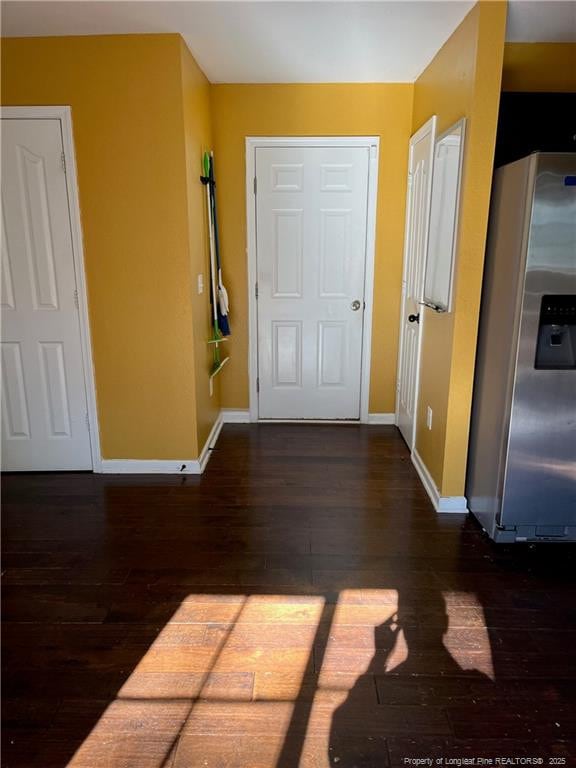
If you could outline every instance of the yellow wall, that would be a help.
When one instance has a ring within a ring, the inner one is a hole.
[[[269,136],[380,135],[379,189],[378,193],[370,412],[394,412],[398,329],[400,302],[408,143],[410,134],[413,86],[409,84],[304,85],[215,85],[212,89],[213,126],[215,150],[218,162],[218,198],[221,228],[224,279],[232,298],[231,317],[233,337],[230,343],[231,360],[222,377],[222,406],[230,408],[247,408],[249,403],[248,380],[248,325],[245,174],[245,136]]]
[[[437,113],[439,134],[464,115],[467,119],[463,184],[459,225],[453,310],[450,314],[438,314],[426,308],[423,335],[416,447],[443,496],[463,496],[464,488],[478,319],[500,88],[506,18],[506,4],[502,2],[481,2],[476,4],[416,82],[414,96],[413,131]],[[433,409],[433,429],[428,431],[425,421],[427,405]]]
[[[177,34],[48,38],[6,39],[2,41],[2,103],[13,105],[71,105],[77,162],[102,452],[104,458],[164,459],[197,457],[198,452],[193,321],[191,294],[191,271],[204,251],[196,234],[198,196],[189,199],[184,152],[183,93],[204,115],[196,130],[187,111],[187,147],[194,153],[209,131],[207,83],[188,61],[183,78],[181,41]],[[200,432],[207,431],[204,419]],[[188,216],[194,220],[189,231]]]
[[[219,388],[220,376],[214,378],[214,393],[210,397],[209,376],[212,363],[212,348],[206,342],[212,335],[209,284],[209,246],[207,232],[207,208],[205,187],[198,181],[202,170],[201,159],[204,152],[212,149],[210,101],[210,84],[194,60],[183,40],[179,40],[182,66],[182,101],[184,112],[184,126],[188,205],[188,220],[191,269],[190,289],[193,314],[197,436],[198,446],[201,450],[219,413],[220,405]],[[204,281],[204,294],[197,295],[197,275],[202,273]]]
[[[267,85],[209,85],[178,35],[152,35],[9,39],[2,44],[2,99],[5,104],[71,104],[73,115],[102,448],[104,458],[174,458],[198,456],[221,405],[231,408],[248,407],[248,337],[246,252],[245,137],[263,135],[377,135],[381,136],[377,225],[370,411],[394,411],[408,138],[432,114],[438,114],[440,132],[463,115],[468,118],[454,313],[442,316],[426,311],[417,438],[417,447],[443,495],[460,495],[463,490],[480,291],[505,26],[505,3],[478,3],[415,84]],[[221,376],[221,395],[209,396],[208,377],[210,364],[208,274],[204,190],[198,182],[201,152],[209,147],[212,135],[217,160],[218,194],[225,281],[231,293],[233,337],[229,344],[231,361]],[[434,429],[428,432],[422,422],[426,404],[434,409]],[[197,296],[196,275],[204,274],[205,295]]]
[[[504,53],[504,59],[502,85],[502,90],[511,91],[576,92],[576,43],[506,43]]]

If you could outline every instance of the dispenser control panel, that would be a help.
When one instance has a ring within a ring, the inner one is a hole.
[[[576,295],[546,295],[542,297],[540,313],[535,365],[535,369],[550,370],[557,370],[576,369]]]

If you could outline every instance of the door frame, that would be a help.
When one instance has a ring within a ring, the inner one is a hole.
[[[251,423],[259,421],[257,384],[258,370],[258,337],[257,304],[255,290],[257,279],[255,176],[256,149],[268,147],[358,147],[369,149],[366,244],[365,258],[364,297],[365,302],[361,358],[360,423],[368,423],[370,383],[374,275],[379,153],[380,138],[376,136],[334,136],[330,137],[246,137],[246,197],[247,231],[248,295],[249,323],[249,410]],[[343,420],[331,423],[358,423],[351,420]],[[306,419],[305,424],[315,421]],[[274,421],[267,418],[266,422]],[[295,419],[289,422],[299,422]],[[328,423],[323,420],[319,423]]]
[[[75,272],[82,357],[81,361],[86,395],[87,413],[93,472],[101,472],[102,459],[101,455],[92,348],[87,295],[82,231],[78,189],[77,171],[74,144],[71,106],[2,106],[0,110],[1,119],[52,119],[60,121],[63,146],[66,184],[70,221],[73,262]]]
[[[430,152],[430,171],[428,181],[428,215],[426,220],[425,253],[422,262],[422,277],[424,277],[426,268],[426,260],[430,221],[431,192],[437,121],[437,116],[433,115],[410,137],[409,145],[405,223],[403,257],[402,287],[399,332],[398,356],[396,384],[395,425],[399,424],[399,400],[400,378],[404,338],[405,288],[407,266],[409,225],[408,214],[410,210],[412,199],[412,186],[410,178],[410,171],[414,145],[429,134],[431,135]],[[421,353],[425,317],[424,306],[422,306],[419,322],[420,327],[418,339],[414,393],[414,418],[410,451],[414,452],[416,445],[420,375]]]

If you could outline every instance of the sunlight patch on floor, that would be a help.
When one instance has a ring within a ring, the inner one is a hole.
[[[470,676],[471,682],[493,676],[489,639],[481,605],[472,593],[434,590],[415,601],[396,589],[348,589],[341,591],[335,605],[327,604],[322,596],[261,595],[188,595],[154,640],[69,764],[69,768],[107,767],[170,768],[273,768],[288,755],[299,768],[328,768],[351,733],[369,748],[380,748],[387,734],[404,736],[419,731],[445,736],[448,726],[440,707],[420,705],[435,694],[425,687],[428,676]],[[462,608],[469,612],[463,626]],[[399,696],[403,707],[395,706]]]

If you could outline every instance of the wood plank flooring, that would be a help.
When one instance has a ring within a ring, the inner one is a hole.
[[[419,482],[403,442],[393,427],[270,425],[226,425],[203,477],[54,474],[7,475],[3,479],[3,767],[8,768],[328,768],[392,768],[414,764],[407,759],[464,758],[542,758],[544,765],[576,765],[576,553],[573,545],[495,546],[466,515],[435,515]]]

